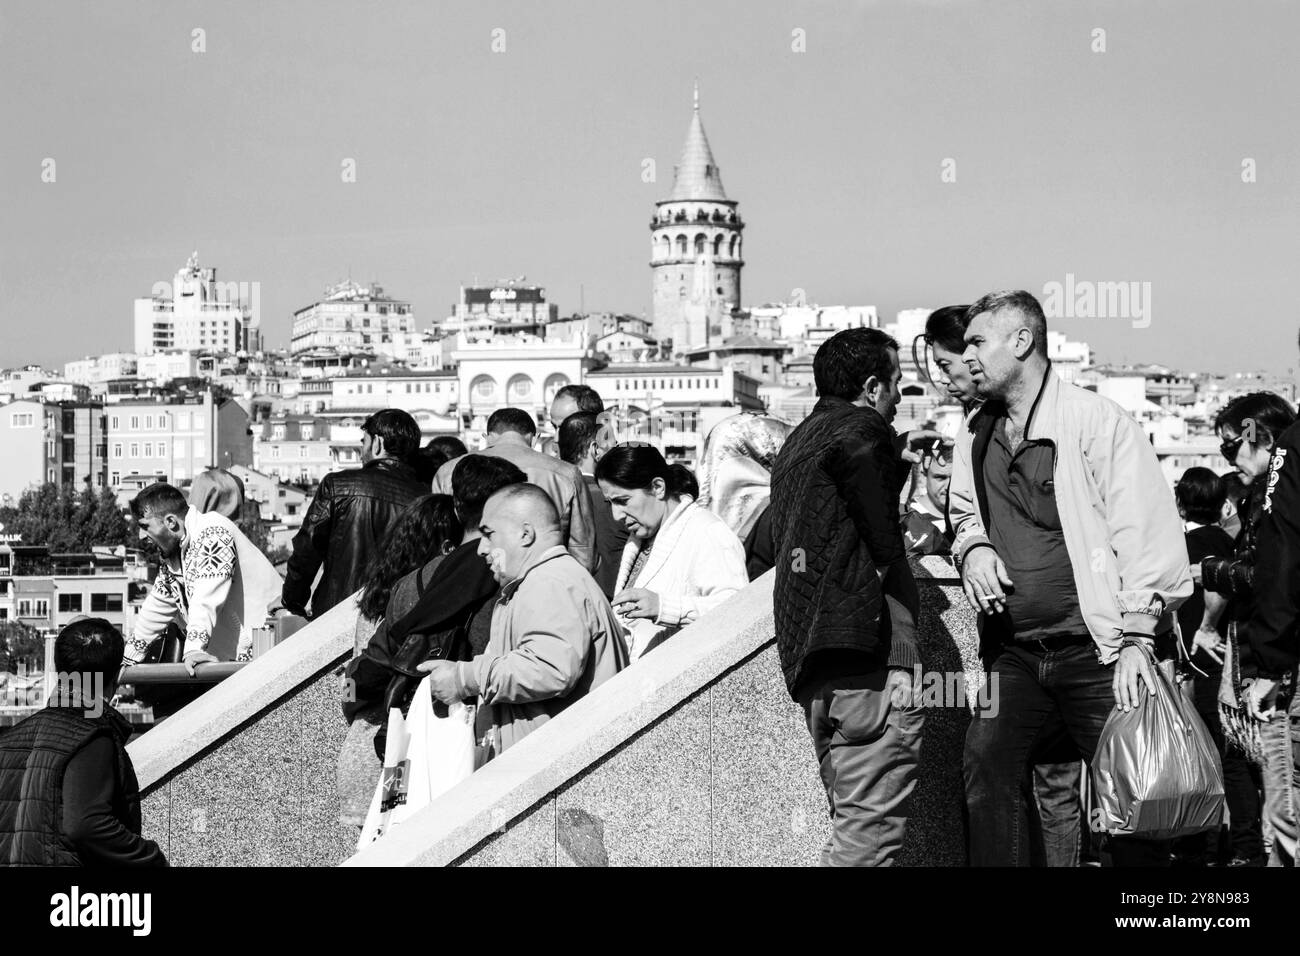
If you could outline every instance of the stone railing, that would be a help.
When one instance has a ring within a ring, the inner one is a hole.
[[[786,865],[814,863],[829,829],[826,800],[801,710],[789,698],[777,659],[772,634],[772,578],[770,573],[579,702],[385,837],[348,861],[348,865]],[[922,686],[930,688],[920,774],[902,862],[959,866],[965,862],[960,752],[970,714],[965,700],[953,700],[952,687],[979,689],[975,629],[949,562],[929,557],[917,566],[923,609],[918,629],[925,666]]]
[[[344,732],[337,675],[352,648],[356,611],[353,601],[336,608],[138,739],[130,747],[144,795],[144,828],[178,865],[326,865],[561,864],[802,864],[814,862],[828,828],[825,798],[802,713],[786,692],[773,644],[770,573],[602,686],[377,843],[352,857],[357,833],[338,824],[335,767]],[[921,771],[904,857],[906,862],[955,865],[964,863],[960,755],[969,710],[951,699],[927,708]],[[947,561],[927,557],[916,567],[923,602],[919,628],[926,673],[977,677],[974,622]]]
[[[346,728],[340,708],[340,670],[352,651],[357,610],[351,598],[239,670],[128,746],[143,794],[143,829],[146,836],[158,840],[172,865],[335,865],[355,850],[356,832],[337,823],[336,761]]]

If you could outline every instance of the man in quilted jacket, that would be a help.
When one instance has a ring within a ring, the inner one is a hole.
[[[141,812],[138,782],[125,744],[132,728],[110,704],[124,652],[124,638],[110,622],[101,618],[79,618],[62,629],[55,642],[54,657],[59,680],[46,706],[0,735],[0,866],[166,866],[165,856],[155,841],[141,837]]]
[[[775,559],[774,612],[779,659],[792,697],[803,707],[830,805],[833,831],[820,859],[823,865],[888,865],[894,863],[904,835],[910,799],[916,784],[923,716],[914,699],[911,673],[919,661],[913,636],[918,594],[906,557],[899,519],[899,498],[915,453],[909,447],[938,435],[920,430],[897,439],[890,423],[900,398],[898,344],[878,329],[857,328],[839,332],[819,348],[813,363],[819,399],[811,414],[790,435],[774,463],[771,485],[771,534]]]

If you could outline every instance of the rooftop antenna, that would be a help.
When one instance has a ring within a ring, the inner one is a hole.
[[[699,113],[699,88],[698,77],[696,77],[694,84],[694,112]]]

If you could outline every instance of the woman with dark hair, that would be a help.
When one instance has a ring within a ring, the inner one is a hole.
[[[1193,594],[1176,611],[1185,655],[1178,652],[1173,631],[1157,637],[1157,655],[1162,658],[1173,657],[1190,660],[1193,704],[1209,730],[1221,757],[1225,782],[1225,797],[1229,812],[1231,859],[1239,863],[1261,857],[1259,779],[1240,752],[1226,747],[1219,716],[1219,696],[1230,616],[1224,613],[1228,600],[1197,585]],[[1207,468],[1195,467],[1185,470],[1173,489],[1183,523],[1190,566],[1196,567],[1207,558],[1231,559],[1234,548],[1233,539],[1219,524],[1227,494],[1223,479]],[[1216,830],[1179,839],[1174,846],[1175,857],[1184,865],[1204,865],[1218,861],[1220,833]]]
[[[937,309],[927,318],[925,331],[913,341],[913,354],[917,367],[923,371],[931,385],[968,411],[976,401],[976,392],[969,367],[960,359],[966,348],[964,336],[968,322],[967,317],[968,305],[954,305]],[[932,367],[938,372],[938,381],[931,374]]]
[[[629,530],[612,602],[628,630],[629,650],[633,661],[748,584],[743,546],[733,531],[717,516],[685,494],[682,473],[673,470],[654,447],[638,441],[613,446],[598,462],[595,476],[616,520],[622,521]]]
[[[1231,400],[1219,411],[1214,424],[1221,440],[1221,451],[1248,487],[1240,508],[1241,528],[1230,557],[1207,557],[1191,567],[1194,581],[1202,585],[1207,599],[1201,631],[1214,630],[1226,607],[1230,617],[1219,696],[1221,725],[1228,749],[1235,748],[1268,774],[1266,734],[1287,734],[1285,722],[1257,724],[1247,716],[1242,703],[1242,664],[1249,661],[1250,650],[1245,631],[1255,605],[1254,572],[1256,542],[1266,490],[1266,476],[1276,438],[1296,421],[1296,412],[1286,400],[1271,392],[1254,392]],[[1242,792],[1259,787],[1259,775],[1247,782],[1240,779],[1244,775],[1225,763],[1225,788]],[[1253,839],[1259,828],[1257,813],[1247,836],[1250,857],[1240,858],[1234,835],[1234,861],[1238,866],[1259,862]],[[1285,683],[1292,684],[1294,675],[1289,675]],[[1228,600],[1213,600],[1213,594]]]
[[[447,495],[426,495],[413,502],[400,516],[369,573],[358,600],[359,613],[355,627],[354,660],[363,652],[386,612],[404,614],[414,606],[421,590],[419,581],[411,573],[453,550],[461,542],[463,530],[454,510],[452,497]],[[338,790],[340,802],[340,822],[346,825],[363,826],[382,766],[375,752],[374,739],[386,716],[380,707],[372,707],[357,714],[348,729],[338,760]]]
[[[681,489],[683,495],[698,499],[700,495],[700,489],[695,473],[685,465],[676,461],[669,466],[676,476],[676,483]]]

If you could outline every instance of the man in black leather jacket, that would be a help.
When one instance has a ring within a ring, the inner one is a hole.
[[[408,463],[419,449],[420,430],[412,416],[400,409],[387,409],[371,415],[362,425],[362,468],[331,473],[323,479],[293,543],[293,553],[287,566],[282,599],[286,610],[305,617],[308,597],[317,572],[324,564],[323,574],[311,600],[311,617],[320,616],[361,587],[371,562],[376,558],[391,527],[405,508],[431,489],[419,481],[415,469]]]

